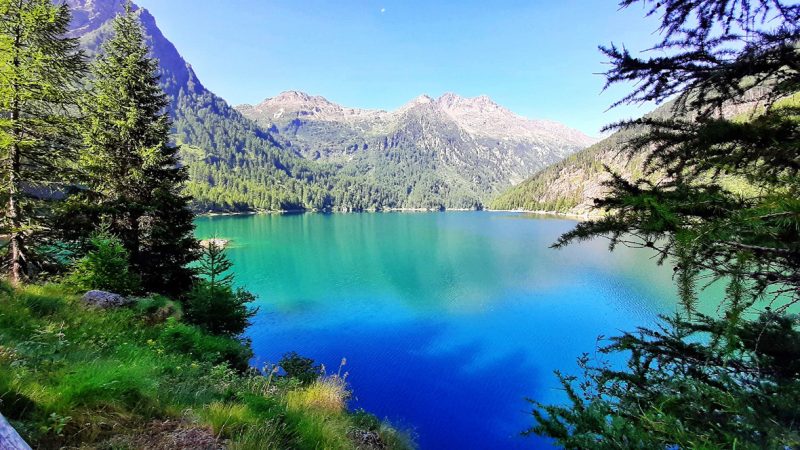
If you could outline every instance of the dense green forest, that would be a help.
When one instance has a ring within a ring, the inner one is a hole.
[[[251,368],[252,349],[243,334],[257,312],[254,294],[234,286],[231,262],[216,241],[198,242],[194,235],[194,214],[185,187],[190,175],[171,136],[170,98],[162,88],[176,83],[159,79],[159,63],[151,55],[140,19],[128,2],[124,12],[111,22],[112,32],[95,52],[90,64],[77,39],[67,36],[71,15],[68,5],[55,5],[49,0],[0,0],[0,141],[2,196],[2,263],[8,278],[0,283],[0,427],[6,437],[6,419],[34,448],[273,449],[296,448],[366,449],[410,448],[410,439],[368,413],[348,411],[349,390],[345,374],[329,375],[310,359],[291,353],[275,365]],[[239,139],[253,143],[248,123],[242,120],[240,128],[222,125],[211,144],[234,149]],[[231,155],[219,155],[235,166],[248,166]],[[178,128],[191,134],[192,123],[177,124]],[[296,199],[270,200],[283,207]]]
[[[429,209],[462,208],[476,209],[481,207],[481,201],[471,186],[467,186],[456,177],[442,177],[430,175],[436,167],[425,167],[431,160],[409,152],[388,152],[378,159],[342,167],[336,164],[310,161],[283,149],[273,138],[212,94],[190,94],[180,92],[174,114],[175,139],[182,144],[181,156],[191,178],[185,192],[194,199],[195,210],[200,211],[295,210],[340,210],[357,211],[393,208],[425,208]],[[360,158],[374,158],[368,155]]]
[[[748,2],[667,0],[659,2],[623,0],[621,7],[644,6],[648,14],[660,19],[658,56],[635,56],[627,48],[611,45],[600,48],[610,61],[606,86],[622,83],[632,88],[616,105],[669,101],[670,114],[644,117],[611,125],[625,140],[618,153],[641,158],[639,173],[610,172],[594,205],[606,215],[579,224],[553,244],[556,249],[589,239],[608,239],[611,251],[620,245],[654,252],[659,263],[671,265],[682,308],[655,326],[639,328],[605,340],[594,353],[579,357],[580,376],[556,372],[570,400],[566,405],[533,404],[534,425],[527,432],[550,437],[566,449],[734,448],[738,449],[795,448],[800,445],[800,323],[795,313],[800,296],[800,108],[796,95],[800,88],[800,5],[776,1]],[[698,312],[699,293],[713,281],[725,284],[724,293],[716,298],[718,314],[710,316]],[[585,168],[593,161],[581,154],[571,161]],[[541,185],[529,188],[537,196],[543,192]],[[741,113],[724,114],[733,107]]]

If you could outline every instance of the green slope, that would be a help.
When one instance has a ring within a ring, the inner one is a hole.
[[[252,354],[248,346],[234,339],[211,335],[180,321],[180,308],[174,303],[159,297],[140,300],[134,307],[106,310],[87,307],[65,287],[57,285],[30,286],[16,290],[0,282],[0,402],[3,414],[34,449],[220,448],[218,438],[226,442],[225,449],[304,449],[407,448],[411,447],[393,428],[362,412],[349,413],[345,406],[349,394],[342,380],[331,375],[303,385],[296,379],[244,371]],[[362,445],[365,436],[371,438],[376,447]]]
[[[642,153],[631,154],[622,151],[625,142],[645,130],[621,130],[592,146],[569,157],[564,160],[541,171],[522,183],[509,189],[490,202],[490,209],[506,210],[541,211],[584,215],[599,214],[593,207],[593,199],[604,197],[606,190],[601,184],[610,178],[605,166],[629,180],[643,178],[645,157]],[[723,175],[719,182],[727,189],[742,195],[755,195],[759,192],[743,178]],[[745,102],[723,110],[723,114],[733,120],[748,120],[758,111],[753,104]],[[668,102],[647,115],[648,117],[663,118],[671,114],[673,102]],[[800,93],[796,93],[776,103],[776,107],[790,106],[795,108],[800,102]],[[659,174],[648,175],[649,180],[655,182],[660,178]]]

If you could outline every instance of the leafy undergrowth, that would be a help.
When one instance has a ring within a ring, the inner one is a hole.
[[[37,448],[129,449],[148,448],[308,449],[390,449],[411,447],[410,439],[367,413],[347,411],[346,404],[349,391],[339,377],[322,377],[308,384],[273,374],[263,375],[246,366],[251,355],[249,347],[234,339],[209,335],[179,320],[179,308],[164,299],[148,299],[131,308],[115,310],[89,309],[60,285],[30,286],[15,290],[4,284],[0,285],[0,410],[27,441]]]

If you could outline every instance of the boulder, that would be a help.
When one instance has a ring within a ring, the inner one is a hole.
[[[92,290],[87,292],[83,295],[82,299],[86,304],[97,307],[106,309],[107,308],[115,308],[125,306],[133,302],[129,299],[119,294],[97,290]]]

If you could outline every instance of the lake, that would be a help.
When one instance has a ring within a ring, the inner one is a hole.
[[[598,336],[609,336],[653,322],[658,314],[675,311],[676,297],[669,267],[658,267],[646,252],[622,248],[609,254],[606,241],[592,241],[556,251],[548,247],[559,235],[573,228],[575,221],[514,213],[448,212],[436,213],[303,214],[205,217],[197,219],[197,235],[230,239],[229,255],[234,264],[238,283],[258,295],[261,310],[247,334],[256,352],[255,365],[277,361],[290,350],[319,361],[335,372],[342,358],[347,358],[348,380],[355,393],[350,408],[362,408],[414,432],[421,449],[486,449],[551,448],[546,440],[520,437],[520,432],[533,424],[525,397],[547,402],[564,400],[553,370],[577,373],[576,357],[595,350]]]

